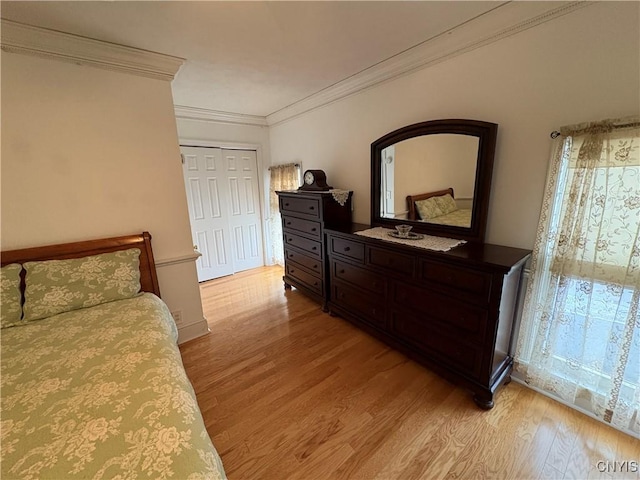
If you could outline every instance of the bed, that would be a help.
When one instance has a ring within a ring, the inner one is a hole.
[[[161,300],[149,232],[137,235],[2,252],[1,409],[1,478],[6,479],[70,479],[75,478],[108,479],[226,479],[222,464],[206,430],[193,389],[185,373],[177,343],[177,329],[166,304]],[[88,290],[82,295],[73,289],[79,285]]]
[[[467,206],[471,207],[471,199],[455,200],[453,187],[447,189],[413,195],[409,195],[406,197],[408,209],[408,219],[418,221],[454,226],[467,227],[471,227],[471,208],[460,208]]]

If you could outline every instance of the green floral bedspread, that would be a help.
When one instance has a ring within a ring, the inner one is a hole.
[[[426,220],[426,222],[453,226],[467,227],[471,227],[471,215],[472,211],[469,209],[458,209],[447,214],[439,216]]]
[[[177,331],[166,305],[152,293],[57,315],[21,326],[3,329],[1,333],[1,479],[45,479],[87,478],[92,479],[225,479],[222,465],[206,431],[191,385],[185,373],[176,343]]]

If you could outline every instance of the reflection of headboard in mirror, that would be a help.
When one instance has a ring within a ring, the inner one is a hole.
[[[448,188],[448,189],[432,192],[425,193],[414,195],[410,195],[406,197],[408,210],[408,220],[420,220],[419,214],[416,210],[415,202],[438,196],[440,196],[448,194],[455,198],[453,188]]]
[[[371,144],[371,225],[392,228],[403,223],[411,225],[416,232],[480,242],[484,241],[487,219],[497,132],[497,124],[475,120],[453,119],[428,121],[403,127],[380,138]],[[413,192],[430,192],[427,197],[450,193],[444,188],[450,188],[472,205],[464,223],[447,224],[420,220],[415,210],[415,201],[422,199]],[[414,197],[406,206],[403,200]],[[424,179],[422,183],[416,179]]]

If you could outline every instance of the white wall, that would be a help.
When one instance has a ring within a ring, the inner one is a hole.
[[[197,120],[177,117],[177,128],[181,145],[200,146],[216,146],[224,148],[232,148],[255,149],[257,153],[258,171],[264,172],[259,178],[260,203],[262,215],[263,239],[263,247],[265,264],[269,264],[272,257],[271,252],[271,243],[268,238],[269,231],[267,224],[269,202],[268,198],[269,178],[268,167],[271,163],[270,154],[269,135],[267,126],[245,125],[203,120]]]
[[[165,261],[193,254],[171,91],[169,82],[35,57],[3,52],[2,56],[1,245],[3,250],[137,233],[146,230],[151,232],[162,296],[172,311],[180,310],[186,327],[180,339],[206,332],[194,263],[173,263],[162,266]]]
[[[373,88],[274,126],[270,130],[272,158],[287,161],[302,159],[306,168],[324,168],[331,185],[354,190],[354,221],[368,223],[370,216],[370,144],[384,134],[408,124],[440,118],[464,118],[490,121],[499,125],[487,235],[487,242],[531,249],[534,242],[550,149],[549,133],[563,125],[638,114],[640,107],[640,4],[636,2],[602,2],[591,5],[508,38]]]

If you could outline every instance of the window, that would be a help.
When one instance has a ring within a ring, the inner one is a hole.
[[[279,212],[278,197],[276,191],[296,190],[300,185],[300,164],[286,164],[273,166],[269,168],[270,172],[270,209],[268,222],[271,242],[271,258],[272,262],[280,265],[284,265],[284,251],[283,247],[281,218]]]
[[[528,383],[587,411],[620,429],[640,433],[640,317],[639,310],[640,298],[640,122],[635,118],[564,128],[551,160],[531,269],[531,280],[527,290],[516,357],[516,371]]]

